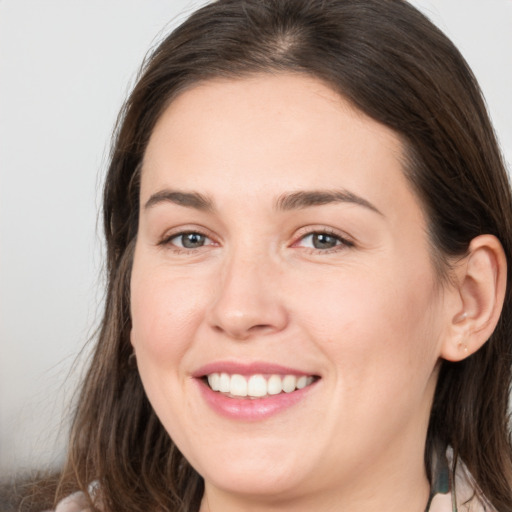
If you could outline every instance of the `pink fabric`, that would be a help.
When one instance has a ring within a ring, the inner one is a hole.
[[[91,512],[84,494],[81,492],[76,492],[63,500],[59,502],[55,511],[53,512]]]
[[[452,498],[451,493],[447,494],[438,494],[434,497],[432,501],[428,512],[452,512]]]

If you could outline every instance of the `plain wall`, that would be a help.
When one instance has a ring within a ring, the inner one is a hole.
[[[94,331],[101,311],[102,289],[102,244],[97,212],[111,131],[118,111],[147,50],[194,6],[205,2],[185,0],[0,0],[0,477],[14,471],[60,463],[64,451],[69,412],[68,404],[80,372],[80,363],[70,372],[77,354]],[[512,0],[416,0],[416,4],[451,37],[467,59],[480,81],[508,163],[512,162]]]

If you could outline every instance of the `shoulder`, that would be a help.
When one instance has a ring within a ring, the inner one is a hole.
[[[55,510],[56,511],[45,511],[48,512],[92,512],[90,508],[87,500],[85,496],[82,492],[76,492],[59,502]]]
[[[457,464],[453,489],[456,496],[457,512],[497,512],[496,510],[485,497],[469,471],[462,461]]]
[[[464,463],[460,459],[455,463],[453,454],[453,450],[449,447],[446,451],[438,450],[435,454],[433,460],[432,486],[431,501],[428,508],[428,512],[497,512],[485,497],[482,493],[474,479]]]
[[[433,492],[433,497],[427,512],[497,512],[482,493],[472,476],[463,462],[458,460],[454,471],[453,449],[449,448],[443,456],[438,456],[435,465]]]

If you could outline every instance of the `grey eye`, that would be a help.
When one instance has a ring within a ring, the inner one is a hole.
[[[330,249],[335,247],[341,243],[338,237],[324,233],[314,233],[305,237],[304,241],[308,240],[309,244],[316,249]]]
[[[336,237],[323,233],[313,234],[313,246],[318,249],[326,249],[335,247],[339,242],[339,241]]]
[[[188,249],[192,249],[199,248],[205,245],[207,240],[208,240],[206,236],[199,233],[193,232],[188,233],[183,233],[174,237],[171,241],[174,245]]]

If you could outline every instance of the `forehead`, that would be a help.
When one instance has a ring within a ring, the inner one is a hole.
[[[360,112],[334,90],[319,80],[305,75],[289,74],[275,75],[263,74],[241,79],[206,81],[186,90],[171,102],[158,121],[150,138],[143,164],[141,193],[143,197],[167,186],[190,188],[223,196],[237,190],[242,191],[250,181],[252,194],[282,189],[346,188],[359,195],[365,194],[375,201],[380,196],[395,200],[398,194],[411,193],[403,172],[403,148],[400,138],[391,130]]]

